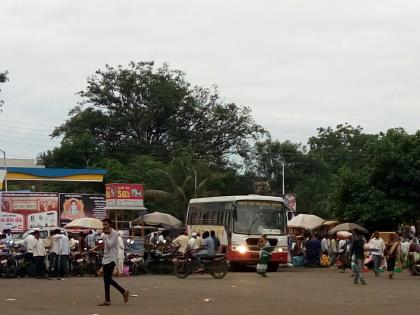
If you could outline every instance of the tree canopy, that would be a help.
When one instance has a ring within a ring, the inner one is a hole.
[[[318,214],[322,217],[357,222],[369,228],[393,229],[400,223],[412,222],[420,217],[420,131],[412,135],[400,128],[377,134],[368,134],[359,126],[354,127],[347,123],[332,127],[320,127],[305,145],[285,140],[273,140],[268,132],[255,122],[248,107],[225,101],[216,88],[199,87],[187,82],[185,73],[165,65],[158,67],[149,62],[132,62],[126,67],[114,67],[107,65],[88,78],[86,89],[78,93],[82,100],[70,111],[68,120],[53,130],[52,137],[63,137],[60,146],[39,156],[47,167],[101,167],[107,170],[106,182],[136,182],[144,184],[146,189],[146,206],[151,209],[165,211],[183,218],[190,197],[258,193],[281,196],[284,165],[285,193],[296,195],[298,212]],[[46,190],[60,190],[57,184],[45,186]],[[67,185],[63,188],[70,192],[78,187]]]
[[[106,65],[105,70],[97,70],[95,74],[89,77],[86,90],[78,92],[82,100],[70,113],[70,118],[62,125],[56,128],[52,133],[53,137],[63,136],[62,146],[43,154],[42,158],[47,165],[61,166],[65,165],[82,166],[90,165],[104,158],[114,158],[123,162],[133,155],[150,155],[160,157],[169,157],[174,150],[191,146],[196,156],[204,158],[214,165],[224,165],[227,161],[227,156],[239,153],[247,139],[255,138],[264,131],[252,118],[249,108],[224,101],[215,88],[210,89],[192,85],[187,82],[183,72],[170,69],[168,65],[156,68],[153,63],[132,62],[126,67],[120,66],[116,68]]]

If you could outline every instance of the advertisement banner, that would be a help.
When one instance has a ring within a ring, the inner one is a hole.
[[[105,209],[105,196],[102,194],[84,194],[72,193],[68,194],[64,193],[61,193],[60,196],[61,224],[64,225],[70,222],[75,219],[87,217],[100,219],[101,220],[107,217],[107,213]]]
[[[106,184],[106,207],[112,208],[129,209],[140,208],[144,207],[144,189],[143,185],[137,184],[122,184],[119,183],[115,184]]]
[[[0,229],[11,229],[14,233],[22,232],[30,228],[49,227],[54,227],[59,225],[59,199],[58,193],[9,193],[3,192],[1,195],[1,202],[2,200],[0,215]]]

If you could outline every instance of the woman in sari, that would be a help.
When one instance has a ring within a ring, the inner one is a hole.
[[[267,239],[267,235],[263,234],[258,241],[257,245],[260,251],[260,255],[259,253],[260,258],[259,262],[257,265],[257,273],[263,276],[263,277],[267,277],[266,272],[268,263],[269,263],[271,256],[270,244],[268,240]]]
[[[388,243],[386,245],[385,252],[387,260],[387,270],[389,273],[389,279],[393,279],[394,276],[394,272],[397,258],[400,257],[400,243],[395,233],[390,235],[390,239]]]

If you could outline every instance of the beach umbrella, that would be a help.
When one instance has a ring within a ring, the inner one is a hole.
[[[65,226],[66,229],[93,229],[102,230],[103,228],[103,224],[101,220],[93,218],[79,218],[72,221],[66,225]]]
[[[287,225],[291,228],[302,228],[311,230],[316,228],[322,225],[322,224],[325,220],[315,215],[307,214],[299,214],[289,221]]]
[[[170,214],[158,212],[154,212],[152,213],[146,214],[136,219],[131,222],[132,225],[143,225],[141,224],[157,226],[161,225],[165,227],[178,227],[182,225],[182,222]]]
[[[338,232],[341,231],[351,231],[355,230],[359,231],[363,233],[367,233],[368,231],[368,230],[361,226],[355,223],[342,223],[329,230],[329,234],[333,234]]]

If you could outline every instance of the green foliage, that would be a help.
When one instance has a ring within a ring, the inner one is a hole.
[[[225,165],[228,155],[238,153],[246,144],[247,139],[257,137],[264,130],[255,123],[248,108],[239,106],[233,103],[225,103],[216,90],[192,86],[185,80],[185,74],[178,70],[171,70],[167,64],[155,69],[153,63],[131,62],[126,68],[120,66],[116,68],[106,65],[105,70],[97,70],[95,74],[88,78],[87,88],[79,93],[83,101],[70,112],[70,118],[62,125],[54,130],[52,137],[63,136],[62,145],[54,150],[40,155],[47,165],[69,164],[84,167],[89,162],[90,164],[98,162],[103,158],[112,158],[126,163],[134,155],[149,155],[169,159],[175,150],[188,147],[192,148],[195,154],[215,165]]]
[[[39,158],[49,167],[99,167],[107,169],[106,182],[133,182],[145,184],[146,205],[149,209],[169,212],[183,219],[190,198],[219,195],[234,195],[255,193],[258,181],[259,193],[277,195],[282,193],[283,164],[285,171],[285,192],[296,194],[298,211],[317,214],[322,217],[357,222],[371,229],[394,229],[398,223],[420,219],[420,131],[411,136],[402,129],[390,129],[386,133],[366,134],[360,126],[354,127],[346,123],[334,127],[318,128],[317,135],[309,138],[307,146],[289,141],[272,140],[267,132],[253,121],[249,108],[225,102],[215,87],[210,89],[191,85],[186,79],[185,74],[166,65],[156,68],[152,62],[131,63],[126,67],[112,67],[108,65],[88,78],[86,90],[79,92],[82,101],[70,111],[68,120],[53,131],[52,137],[62,137],[61,146],[40,154]],[[57,183],[44,185],[44,190],[75,191],[75,186]],[[0,74],[0,83],[7,81],[7,74]],[[252,147],[249,140],[255,141]]]
[[[334,181],[334,186],[331,194],[332,210],[337,217],[342,219],[361,223],[372,229],[395,229],[398,224],[412,222],[420,216],[420,132],[410,136],[402,129],[391,129],[385,134],[380,134],[377,140],[369,142],[364,151],[366,155],[365,165],[359,169],[341,168]]]

